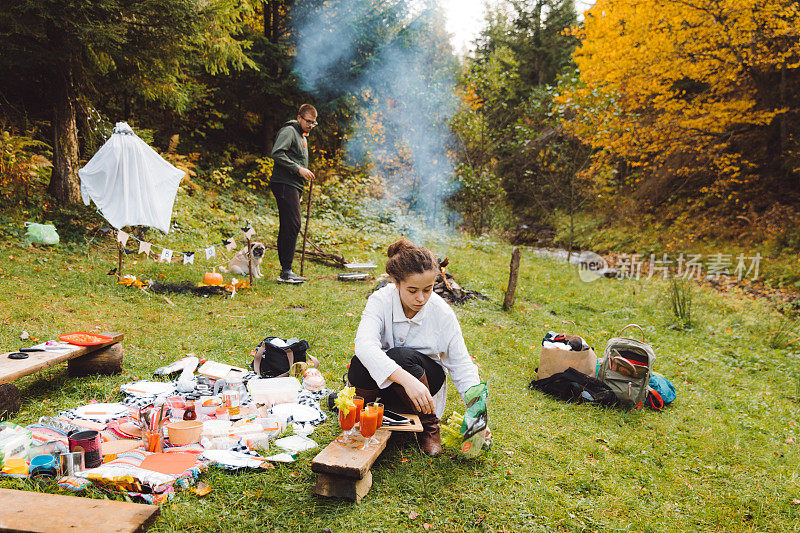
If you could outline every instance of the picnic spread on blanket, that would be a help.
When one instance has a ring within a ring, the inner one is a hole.
[[[294,462],[300,454],[320,447],[311,436],[316,426],[330,420],[321,403],[331,410],[343,433],[318,452],[309,465],[318,476],[313,490],[319,495],[361,500],[372,486],[371,466],[385,448],[393,432],[422,432],[418,415],[386,411],[378,401],[366,403],[347,385],[337,391],[328,388],[317,359],[307,353],[311,346],[304,340],[267,337],[252,351],[250,369],[188,355],[154,371],[152,379],[127,382],[118,387],[122,397],[117,401],[93,402],[46,416],[24,427],[10,422],[0,422],[0,476],[49,480],[77,494],[91,486],[153,504],[167,502],[179,490],[193,487],[202,473],[210,468],[257,471],[272,467],[271,463]],[[647,342],[620,336],[610,339],[600,359],[582,337],[550,331],[543,338],[537,378],[528,386],[569,402],[599,404],[639,410],[644,404],[658,410],[675,399],[675,390],[666,378],[653,372],[654,350]],[[477,456],[492,446],[488,429],[488,387],[482,382],[466,392],[464,414],[455,411],[441,424],[442,444],[451,451],[468,458]],[[26,368],[6,372],[5,382],[55,363],[93,355],[85,350],[108,350],[119,345],[123,335],[77,332],[14,353],[52,357],[51,362],[34,360]]]
[[[321,495],[349,498],[358,502],[371,487],[369,468],[385,447],[392,432],[422,432],[418,415],[377,412],[372,403],[356,413],[351,387],[337,391],[329,389],[314,357],[306,353],[310,344],[304,340],[267,337],[252,353],[254,370],[200,358],[190,354],[154,371],[152,379],[131,381],[118,386],[121,398],[117,401],[94,402],[61,411],[56,416],[43,416],[25,427],[8,421],[0,423],[0,475],[54,482],[63,488],[78,493],[91,486],[156,505],[170,500],[178,490],[194,487],[200,475],[209,468],[262,471],[273,463],[295,462],[298,453],[320,448],[312,436],[315,427],[330,419],[319,403],[333,406],[334,418],[345,432],[315,456],[311,469],[320,476],[314,490]],[[485,443],[487,389],[484,383],[474,391],[464,426],[465,436],[461,433],[461,414],[450,432],[452,446],[458,450],[467,439],[471,449],[478,438],[482,439],[470,455],[475,456]],[[106,349],[123,338],[121,334],[99,335],[78,331],[27,349],[25,353],[59,354],[58,362],[66,360],[66,355],[99,346]]]

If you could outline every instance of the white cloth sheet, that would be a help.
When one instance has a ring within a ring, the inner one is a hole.
[[[395,285],[390,284],[371,294],[363,312],[355,340],[355,353],[380,388],[387,388],[392,382],[387,378],[400,366],[384,353],[392,347],[407,347],[429,356],[446,369],[462,399],[467,390],[480,382],[478,370],[467,350],[456,315],[447,303],[434,292],[425,306],[411,319],[407,318],[403,311],[399,293]],[[441,418],[444,413],[446,398],[446,382],[433,398],[437,416]]]
[[[172,211],[178,187],[185,172],[171,165],[135,134],[126,122],[116,123],[115,132],[86,165],[78,171],[81,182],[82,197],[86,206],[93,200],[107,221],[117,230],[125,226],[142,225],[157,228],[165,232],[169,232]]]

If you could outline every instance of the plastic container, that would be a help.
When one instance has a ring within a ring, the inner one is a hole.
[[[185,420],[171,423],[167,427],[170,444],[177,446],[183,446],[199,442],[203,427],[203,423],[196,420]]]
[[[283,431],[282,420],[278,417],[271,415],[267,417],[257,418],[253,421],[259,424],[262,428],[265,433],[267,433],[271,437],[275,437],[280,435]]]
[[[21,457],[15,457],[11,458],[6,458],[3,464],[2,473],[12,475],[24,475],[28,474],[28,465],[25,459]]]
[[[201,397],[195,404],[197,413],[202,415],[209,416],[213,416],[218,408],[222,406],[222,401],[219,397],[213,396],[208,397]]]
[[[32,477],[44,477],[55,478],[58,474],[58,464],[55,457],[49,454],[41,454],[43,455],[38,455],[31,460],[29,475]]]
[[[301,390],[301,385],[299,380],[294,377],[279,377],[277,378],[262,378],[252,379],[248,381],[247,385],[253,402],[257,404],[262,404],[268,407],[282,403],[296,403],[298,394]]]

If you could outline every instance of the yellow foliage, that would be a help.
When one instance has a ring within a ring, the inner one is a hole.
[[[598,0],[585,16],[584,27],[572,29],[581,42],[574,55],[581,79],[556,98],[566,129],[599,150],[588,173],[596,178],[613,158],[626,160],[631,167],[653,170],[666,166],[680,176],[703,171],[718,177],[710,192],[723,198],[730,178],[743,179],[754,166],[746,151],[736,146],[737,134],[766,126],[787,110],[759,99],[765,74],[796,67],[800,53],[797,30],[800,25],[799,5],[781,0],[761,0],[757,5],[751,0]]]

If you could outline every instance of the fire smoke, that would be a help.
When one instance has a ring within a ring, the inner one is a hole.
[[[455,60],[447,35],[443,34],[444,18],[433,2],[339,0],[327,0],[299,17],[296,72],[306,89],[327,100],[343,98],[355,103],[358,110],[345,144],[349,158],[356,163],[369,162],[372,170],[386,185],[387,199],[401,211],[421,219],[426,227],[443,226],[453,222],[453,214],[446,209],[444,201],[452,192],[453,163],[447,153],[452,141],[449,123],[456,109],[455,88]]]

